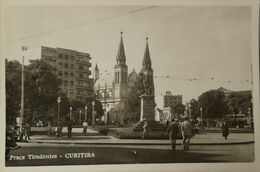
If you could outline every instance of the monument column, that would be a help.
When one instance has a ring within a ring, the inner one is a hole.
[[[154,90],[153,71],[153,70],[151,67],[151,62],[149,49],[148,42],[148,38],[146,38],[146,46],[142,63],[143,67],[141,71],[142,74],[143,72],[143,84],[145,89],[145,93],[144,94],[140,96],[141,100],[141,110],[140,121],[143,121],[144,119],[148,121],[155,121],[155,115],[154,108],[155,110]]]

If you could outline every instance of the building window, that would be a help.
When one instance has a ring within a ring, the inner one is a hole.
[[[73,94],[73,89],[70,89],[70,94]]]
[[[63,57],[63,55],[61,54],[59,54],[59,58],[62,59]]]
[[[77,94],[80,95],[82,94],[82,91],[81,90],[77,90]]]
[[[80,65],[78,67],[79,70],[84,70],[84,66]]]
[[[65,63],[64,66],[66,68],[70,67],[69,66],[68,63]]]
[[[79,87],[80,86],[83,86],[83,82],[78,82]]]
[[[84,86],[88,86],[88,83],[86,82],[83,83]]]
[[[72,71],[70,74],[71,77],[74,77],[74,73]]]
[[[70,86],[73,87],[74,83],[74,81],[70,81]]]
[[[68,81],[66,80],[64,80],[64,86],[68,86]]]
[[[62,76],[62,71],[59,71],[58,74],[60,76]]]
[[[70,68],[73,69],[74,69],[74,64],[70,64]]]
[[[65,59],[68,60],[69,58],[69,56],[67,55],[65,55]]]
[[[59,66],[62,67],[63,65],[63,63],[61,62],[59,62]]]
[[[84,75],[83,74],[79,74],[79,78],[84,78]]]
[[[64,72],[64,76],[67,77],[68,77],[68,72]]]
[[[71,61],[74,61],[74,56],[72,56],[70,57]]]

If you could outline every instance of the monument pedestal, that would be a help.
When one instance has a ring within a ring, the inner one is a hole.
[[[154,97],[155,96],[151,95],[144,94],[140,96],[141,100],[141,110],[140,121],[143,121],[145,119],[147,121],[155,121],[155,111],[154,113],[155,105]]]
[[[161,124],[159,122],[155,121],[155,104],[154,95],[153,95],[144,94],[140,96],[141,100],[141,110],[140,121],[137,123],[135,129],[134,127],[134,131],[143,131],[144,120],[147,121],[148,125],[148,126],[151,130],[152,131],[166,131],[167,128]]]

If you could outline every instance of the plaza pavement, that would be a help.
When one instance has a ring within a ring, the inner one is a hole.
[[[88,130],[87,136],[83,136],[82,132],[82,128],[73,128],[72,133],[72,138],[67,138],[67,130],[66,126],[63,130],[63,136],[58,138],[54,136],[40,135],[35,135],[31,136],[31,140],[28,142],[32,143],[65,144],[80,144],[103,145],[169,145],[171,141],[167,140],[154,140],[150,139],[146,140],[128,139],[121,139],[115,138],[111,136],[105,136],[100,134],[96,131],[89,129]],[[224,145],[241,144],[245,144],[254,143],[254,133],[231,133],[226,141],[223,137],[221,133],[209,132],[204,132],[194,136],[191,140],[191,145]],[[177,144],[182,144],[182,140],[177,140]]]

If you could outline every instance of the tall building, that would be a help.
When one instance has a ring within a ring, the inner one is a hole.
[[[169,91],[166,91],[166,93],[163,97],[163,107],[165,108],[174,106],[178,104],[182,104],[182,95],[171,95],[173,94]]]
[[[42,45],[41,50],[41,59],[47,62],[56,69],[56,74],[58,78],[62,80],[62,83],[60,87],[63,93],[65,93],[70,100],[77,100],[84,101],[85,98],[93,96],[93,79],[90,78],[91,72],[89,69],[91,66],[90,60],[91,58],[88,53],[79,52],[74,50],[59,48],[43,47]]]

